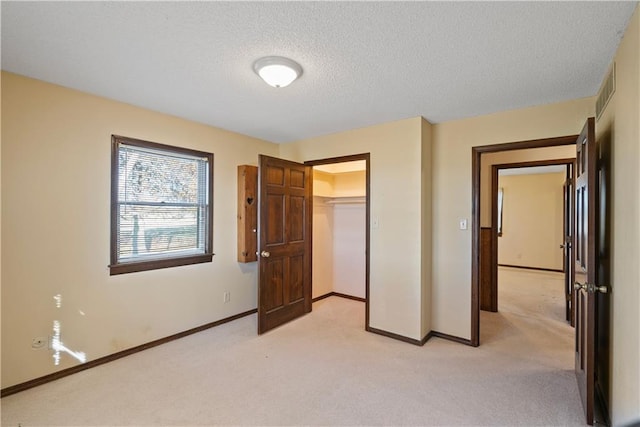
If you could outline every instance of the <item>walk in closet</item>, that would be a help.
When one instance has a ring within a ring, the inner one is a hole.
[[[313,298],[333,293],[359,298],[365,298],[366,244],[366,168],[364,160],[318,166],[314,166],[313,183],[314,196],[313,219]]]

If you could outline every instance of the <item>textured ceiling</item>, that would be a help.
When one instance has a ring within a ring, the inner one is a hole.
[[[1,2],[2,28],[2,69],[275,142],[286,142],[421,115],[432,123],[595,95],[637,2],[182,2]],[[287,88],[277,89],[265,85],[252,70],[253,61],[267,55],[287,56],[299,62],[304,70],[302,77]]]

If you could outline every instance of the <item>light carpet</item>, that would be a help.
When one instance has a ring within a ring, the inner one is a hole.
[[[27,426],[234,425],[536,425],[585,425],[573,370],[573,330],[563,321],[562,275],[500,269],[500,313],[481,313],[481,347],[475,348],[437,338],[420,347],[373,334],[364,331],[364,303],[333,297],[315,303],[312,313],[262,336],[256,336],[256,315],[251,316],[1,399],[3,426]]]

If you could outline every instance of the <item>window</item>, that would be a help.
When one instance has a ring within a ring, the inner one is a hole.
[[[113,135],[112,140],[111,238],[111,275],[198,263],[210,262],[212,258],[213,193],[213,154]]]

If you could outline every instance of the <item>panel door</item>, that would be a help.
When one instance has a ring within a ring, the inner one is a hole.
[[[311,311],[311,230],[312,188],[311,167],[302,164],[262,155],[259,160],[259,235],[258,250],[259,254],[258,295],[258,332],[263,333]]]
[[[595,384],[596,296],[597,292],[606,292],[606,288],[597,285],[597,217],[599,207],[597,175],[597,153],[595,137],[595,119],[589,118],[577,141],[577,149],[575,179],[575,240],[574,245],[575,263],[574,304],[576,341],[575,342],[575,371],[587,423],[592,426],[594,419]]]

